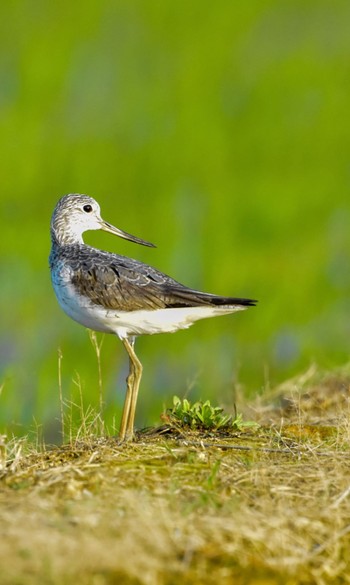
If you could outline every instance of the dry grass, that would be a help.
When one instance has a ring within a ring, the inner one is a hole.
[[[1,442],[0,527],[1,532],[0,565],[7,568],[1,579],[2,585],[21,585],[74,583],[99,585],[122,583],[149,585],[204,584],[301,584],[350,583],[350,519],[349,380],[346,373],[336,376],[323,376],[310,371],[305,380],[295,380],[271,393],[268,402],[257,401],[249,406],[249,412],[264,423],[260,429],[230,436],[214,436],[142,434],[136,444],[119,447],[114,439],[89,436],[62,447],[38,450],[25,442]]]

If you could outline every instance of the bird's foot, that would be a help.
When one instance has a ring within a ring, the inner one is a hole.
[[[123,435],[119,434],[118,438],[117,439],[117,444],[121,446],[122,445],[132,442],[136,440],[136,437],[134,432],[127,432]]]

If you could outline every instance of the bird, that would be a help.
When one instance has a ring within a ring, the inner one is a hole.
[[[90,230],[102,230],[138,244],[154,248],[154,244],[130,234],[103,220],[98,202],[89,195],[74,193],[60,197],[54,209],[50,223],[51,246],[49,262],[53,288],[59,304],[65,313],[76,322],[92,330],[116,335],[122,341],[129,358],[129,372],[126,381],[126,391],[119,432],[119,443],[134,440],[134,423],[137,399],[143,367],[134,350],[135,339],[141,335],[171,332],[190,327],[197,320],[236,312],[255,305],[257,301],[245,298],[226,297],[195,290],[180,283],[155,268],[135,259],[98,249],[84,243],[83,233]]]

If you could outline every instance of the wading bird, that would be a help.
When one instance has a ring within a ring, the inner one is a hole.
[[[93,330],[117,335],[121,340],[129,356],[129,374],[127,378],[127,387],[119,434],[120,441],[133,439],[136,404],[142,371],[142,366],[134,350],[135,339],[138,335],[171,332],[187,328],[199,319],[228,314],[254,306],[256,301],[243,298],[224,297],[194,290],[183,285],[154,268],[134,259],[100,250],[85,244],[81,235],[86,231],[101,229],[141,245],[154,247],[154,245],[121,230],[101,219],[99,204],[91,197],[80,194],[69,194],[59,200],[54,210],[51,222],[51,251],[49,260],[53,287],[59,303],[68,316],[84,326]]]

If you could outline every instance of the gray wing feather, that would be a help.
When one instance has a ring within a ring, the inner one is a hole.
[[[193,290],[181,284],[165,274],[139,261],[122,256],[99,251],[94,249],[94,255],[88,247],[78,249],[75,255],[75,261],[71,263],[72,269],[72,283],[80,294],[87,296],[95,304],[106,308],[124,311],[149,310],[168,308],[211,305],[254,305],[255,301],[215,295]]]

